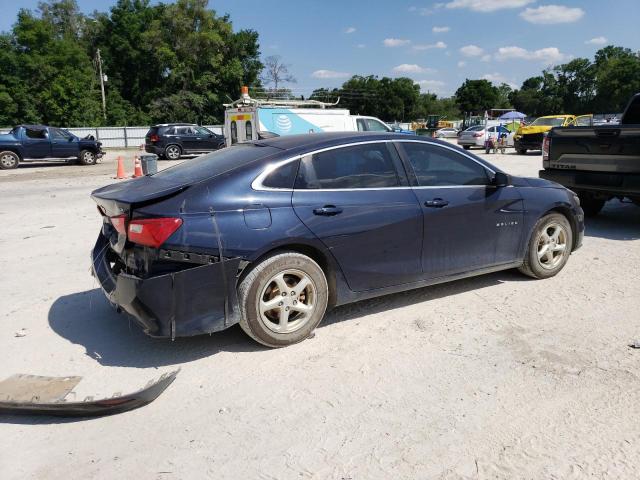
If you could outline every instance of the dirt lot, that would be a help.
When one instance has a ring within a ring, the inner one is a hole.
[[[267,350],[247,339],[237,327],[218,335],[172,341],[147,339],[136,326],[110,308],[88,271],[89,254],[101,222],[88,195],[92,189],[112,181],[115,153],[111,151],[102,164],[92,167],[59,165],[33,166],[0,173],[0,285],[1,291],[0,378],[19,372],[46,375],[83,375],[76,397],[109,395],[136,389],[161,373],[181,367],[177,380],[154,404],[125,414],[89,420],[40,419],[0,416],[0,476],[4,479],[105,478],[169,479],[190,478],[328,478],[333,479],[448,478],[637,478],[640,461],[639,351],[626,346],[640,335],[640,208],[612,201],[598,218],[588,222],[584,247],[575,253],[559,277],[537,282],[510,271],[385,297],[334,309],[312,339],[287,349]],[[537,176],[540,155],[518,156],[513,153],[489,158],[511,174]]]

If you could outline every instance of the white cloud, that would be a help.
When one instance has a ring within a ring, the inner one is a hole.
[[[422,90],[428,91],[434,93],[443,93],[443,87],[445,87],[446,83],[442,81],[436,80],[423,80],[416,82]]]
[[[568,59],[570,56],[563,53],[556,47],[548,47],[533,51],[527,50],[521,47],[514,46],[500,47],[494,57],[499,61],[503,61],[511,59],[520,59],[538,61],[546,65],[554,64]]]
[[[583,17],[585,12],[581,8],[575,7],[569,7],[558,5],[544,5],[536,8],[528,8],[524,11],[520,13],[520,18],[521,17],[528,22],[535,24],[551,24],[570,23],[578,21]]]
[[[362,44],[358,44],[357,43],[356,48],[360,48],[361,49],[366,47],[366,45],[361,43]]]
[[[587,41],[585,41],[585,44],[596,45],[603,45],[607,43],[608,42],[607,38],[603,36],[598,36],[600,37],[595,37]]]
[[[310,75],[314,78],[323,79],[333,79],[346,78],[350,76],[350,73],[328,70],[320,69],[315,71]]]
[[[492,12],[497,10],[513,8],[519,8],[534,2],[536,0],[452,0],[443,5],[449,9],[454,9],[463,8],[478,12]]]
[[[484,50],[481,48],[475,45],[467,45],[459,49],[460,53],[463,55],[467,57],[476,57],[484,55]]]
[[[433,9],[428,8],[424,7],[418,7],[412,6],[407,10],[412,13],[413,13],[417,12],[419,15],[424,16],[432,15],[434,13]]]
[[[459,61],[457,64],[458,68],[462,68],[466,66],[466,62],[464,61]]]
[[[450,27],[446,26],[438,27],[439,26],[435,26],[432,28],[432,32],[435,33],[445,33],[450,31]]]
[[[350,26],[344,30],[344,33],[349,34],[356,32],[356,28],[352,26]]]
[[[410,40],[404,39],[388,38],[383,41],[384,46],[387,47],[399,47],[408,45],[412,42]]]
[[[500,73],[496,72],[494,73],[488,73],[482,76],[481,78],[489,81],[496,85],[500,85],[504,83],[508,85],[513,89],[517,88],[516,84],[507,80],[505,76]]]
[[[441,41],[439,41],[434,44],[417,44],[413,46],[413,49],[416,50],[420,51],[432,49],[443,49],[447,48],[447,44]]]
[[[429,68],[422,67],[416,64],[402,64],[393,68],[392,72],[397,73],[430,73],[436,71]]]
[[[481,57],[481,61],[485,62],[489,62],[491,59],[491,55],[487,54]]]

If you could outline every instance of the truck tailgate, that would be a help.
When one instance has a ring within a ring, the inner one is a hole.
[[[616,126],[555,128],[549,135],[551,142],[548,162],[544,161],[544,168],[566,170],[615,173],[640,173],[640,126],[624,126],[614,125]]]

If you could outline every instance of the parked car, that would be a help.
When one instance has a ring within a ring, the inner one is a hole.
[[[515,267],[534,279],[555,276],[583,241],[583,214],[576,196],[564,187],[544,180],[513,177],[475,156],[440,140],[402,135],[354,132],[288,136],[236,145],[141,178],[100,188],[91,194],[102,215],[103,225],[92,253],[92,270],[110,302],[132,315],[150,336],[178,337],[219,331],[237,323],[255,340],[273,348],[305,340],[322,319],[327,308],[368,298]]]
[[[0,134],[0,169],[10,169],[17,168],[19,163],[34,160],[62,159],[75,160],[84,165],[93,165],[104,153],[101,147],[101,143],[96,141],[92,136],[81,139],[64,129],[42,125],[19,125],[12,128],[8,134]]]
[[[513,147],[514,143],[514,133],[509,131],[504,125],[495,125],[487,127],[486,134],[484,126],[477,126],[471,127],[460,133],[457,143],[465,149],[468,150],[472,147],[477,147],[484,148],[485,142],[488,138],[497,139],[499,135],[505,134],[507,141],[506,147]]]
[[[543,144],[543,169],[539,173],[540,177],[566,186],[577,192],[586,216],[596,216],[608,200],[615,198],[622,200],[627,198],[640,207],[640,94],[636,94],[629,102],[622,116],[619,124],[606,124],[593,127],[581,126],[562,128],[554,128],[547,134]]]
[[[452,127],[448,127],[446,128],[442,128],[436,131],[435,133],[437,138],[456,138],[458,135],[458,130]]]
[[[575,115],[551,115],[537,118],[532,123],[525,125],[519,127],[514,138],[514,147],[519,154],[526,154],[527,150],[541,150],[543,139],[545,134],[555,127],[591,124],[593,116],[589,115],[573,116]]]
[[[207,153],[217,150],[225,146],[225,141],[224,136],[215,133],[206,128],[193,124],[180,123],[178,124],[164,124],[152,126],[145,136],[145,151],[149,153],[153,153],[162,159],[176,160],[180,159],[182,155],[187,155]]]

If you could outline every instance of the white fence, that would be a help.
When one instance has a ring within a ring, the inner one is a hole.
[[[90,135],[94,136],[96,140],[101,142],[104,148],[128,148],[137,147],[145,142],[145,135],[149,130],[150,126],[133,126],[129,127],[96,127],[98,128],[89,127],[67,128],[68,131],[81,138]],[[206,127],[215,133],[222,134],[223,125],[211,125]],[[0,128],[0,133],[8,133],[11,128]]]

